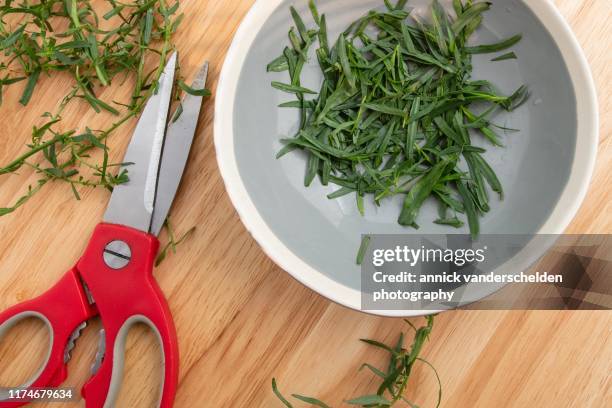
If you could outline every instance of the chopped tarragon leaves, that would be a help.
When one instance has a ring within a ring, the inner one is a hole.
[[[476,45],[468,44],[473,33],[481,24],[490,3],[467,0],[454,0],[451,12],[444,9],[437,0],[432,1],[430,18],[424,19],[410,13],[409,1],[401,0],[394,4],[384,0],[385,10],[372,10],[352,24],[332,43],[327,35],[327,20],[312,0],[308,2],[313,24],[311,28],[293,6],[291,12],[294,23],[288,34],[288,47],[266,67],[269,72],[288,72],[289,80],[272,82],[272,86],[295,97],[280,106],[300,109],[300,127],[294,137],[281,139],[284,145],[278,158],[298,148],[309,156],[304,183],[309,187],[318,176],[323,185],[338,185],[339,189],[327,197],[333,200],[355,192],[360,213],[364,213],[364,199],[372,199],[377,206],[386,198],[397,195],[405,197],[398,219],[399,224],[418,228],[417,219],[424,203],[432,198],[438,201],[441,216],[435,223],[461,229],[466,218],[473,238],[478,236],[480,218],[490,210],[490,190],[503,198],[503,186],[483,155],[487,150],[473,145],[473,139],[481,137],[494,148],[503,144],[490,117],[498,110],[514,111],[529,97],[527,86],[521,86],[509,95],[500,94],[489,80],[472,80],[472,55],[507,50],[523,38],[518,34],[494,44]],[[309,61],[309,51],[316,47],[314,54],[324,78],[317,93],[301,84],[302,70]],[[510,52],[493,60],[517,58]]]

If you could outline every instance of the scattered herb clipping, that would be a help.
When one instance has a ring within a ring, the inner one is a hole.
[[[168,235],[168,241],[163,247],[157,256],[155,263],[156,267],[160,265],[167,257],[169,253],[176,254],[177,246],[184,242],[187,239],[196,231],[196,227],[192,227],[179,238],[177,239],[175,235],[174,230],[172,226],[169,218],[167,218],[164,224],[166,230]]]
[[[447,12],[436,0],[432,1],[431,16],[426,21],[406,10],[407,0],[399,0],[395,5],[385,0],[386,11],[372,10],[349,26],[332,45],[329,41],[325,15],[320,14],[312,0],[308,3],[316,26],[310,29],[294,8],[290,9],[295,25],[288,33],[290,46],[266,68],[270,72],[289,72],[289,83],[272,82],[274,88],[294,95],[295,99],[279,106],[299,109],[301,116],[299,130],[294,138],[282,139],[284,146],[277,158],[297,149],[307,153],[308,161],[304,184],[309,187],[317,176],[323,185],[333,184],[340,188],[328,196],[332,200],[355,192],[358,210],[364,214],[364,198],[371,197],[377,206],[386,198],[397,195],[406,197],[397,221],[402,225],[418,228],[417,219],[424,202],[433,196],[439,204],[438,224],[461,228],[466,217],[473,238],[479,235],[479,219],[490,210],[489,188],[503,199],[503,188],[493,169],[484,158],[485,149],[471,144],[474,137],[484,137],[491,146],[503,146],[500,138],[490,118],[499,108],[511,112],[528,99],[527,87],[522,86],[509,96],[500,94],[490,81],[471,79],[473,54],[498,52],[519,43],[521,36],[517,35],[495,44],[468,46],[468,40],[481,23],[491,3],[468,0],[453,0],[454,13]],[[308,59],[308,51],[317,43],[316,60],[324,77],[318,93],[301,85],[302,70]],[[501,59],[513,58],[514,54],[505,54]]]
[[[427,361],[419,357],[424,343],[428,339],[433,327],[434,317],[428,316],[426,325],[417,329],[410,321],[404,320],[416,332],[410,350],[404,349],[404,334],[401,333],[398,341],[393,347],[374,340],[361,339],[361,341],[374,347],[380,348],[388,352],[390,356],[389,364],[386,370],[379,369],[367,363],[362,364],[361,369],[367,369],[380,378],[381,382],[375,394],[366,395],[348,400],[345,403],[356,406],[375,408],[392,407],[399,403],[407,404],[413,408],[419,407],[405,397],[405,393],[415,362],[421,362],[430,367],[434,372],[439,388],[436,408],[440,406],[442,394],[442,388],[439,376],[434,367]],[[295,394],[291,396],[300,401],[305,402],[317,407],[326,408],[331,408],[329,405],[315,398]],[[277,398],[288,408],[294,407],[280,392],[277,385],[276,379],[272,379],[272,389]]]
[[[356,264],[360,266],[363,262],[371,240],[371,236],[366,235],[362,237],[362,239],[361,243],[356,259]]]
[[[510,52],[499,56],[492,59],[490,60],[495,62],[498,61],[502,61],[512,59],[516,59],[518,58],[516,54],[514,52]]]
[[[61,100],[55,112],[44,112],[42,124],[33,127],[31,138],[24,153],[0,169],[0,175],[15,173],[25,166],[33,168],[39,176],[37,183],[28,187],[23,196],[7,208],[0,208],[0,216],[13,212],[51,181],[60,181],[69,183],[76,198],[80,200],[79,187],[104,187],[109,189],[129,179],[126,170],[117,175],[112,170],[119,167],[120,163],[109,163],[109,156],[105,141],[115,130],[139,114],[146,101],[155,88],[168,55],[172,48],[171,38],[183,16],[177,14],[179,5],[178,1],[154,0],[137,0],[133,2],[77,0],[14,1],[8,0],[0,6],[0,103],[3,88],[24,81],[26,85],[19,101],[26,106],[36,97],[36,86],[42,75],[53,75],[59,72],[69,73],[73,80],[73,85]],[[62,123],[62,116],[67,106],[78,101],[86,101],[96,112],[107,111],[118,118],[107,128],[99,130],[89,128],[66,130]],[[104,101],[97,96],[102,89],[114,83],[124,83],[128,78],[133,86],[132,96],[128,102]],[[103,150],[103,158],[99,161],[90,157],[94,150]]]

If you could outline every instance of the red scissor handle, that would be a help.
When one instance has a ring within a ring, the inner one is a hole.
[[[89,304],[86,294],[83,289],[77,270],[74,268],[61,279],[59,283],[47,292],[36,299],[15,306],[0,314],[0,340],[4,333],[19,322],[28,318],[37,318],[45,322],[49,329],[51,338],[49,354],[41,370],[21,387],[57,387],[66,379],[67,371],[65,356],[66,348],[72,333],[84,322],[97,314],[96,309]],[[8,402],[8,395],[0,395],[0,408],[9,408],[21,406],[26,403]]]
[[[100,224],[96,229],[85,253],[76,267],[94,298],[105,330],[105,355],[99,369],[83,388],[87,408],[100,408],[113,407],[120,388],[122,378],[125,340],[130,327],[134,324],[142,322],[154,329],[160,340],[164,356],[164,379],[160,404],[161,408],[172,408],[178,381],[178,369],[179,361],[177,336],[170,310],[163,294],[153,277],[152,272],[159,247],[159,242],[156,237],[127,227],[107,224]],[[108,244],[115,241],[120,241],[129,247],[131,254],[126,265],[120,269],[113,269],[107,265],[104,259],[104,251]]]
[[[164,356],[164,380],[159,408],[172,408],[178,381],[178,367],[179,363],[177,335],[167,301],[152,275],[153,266],[159,247],[157,237],[126,227],[101,223],[96,229],[82,259],[58,284],[42,296],[14,307],[0,314],[0,337],[18,322],[29,317],[38,317],[50,327],[52,337],[49,357],[42,370],[22,387],[57,387],[65,380],[67,373],[65,351],[71,335],[82,323],[99,314],[105,331],[105,351],[104,358],[98,370],[82,389],[87,408],[104,408],[113,407],[120,388],[123,372],[124,347],[129,328],[136,323],[144,323],[150,326],[159,337]],[[122,268],[113,269],[105,262],[105,250],[108,244],[115,241],[126,244],[131,253]],[[24,405],[24,403],[9,402],[4,395],[0,394],[0,408],[11,408]],[[91,306],[83,282],[95,301],[95,306]]]

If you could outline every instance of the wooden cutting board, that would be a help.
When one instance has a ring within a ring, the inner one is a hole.
[[[226,194],[216,163],[213,142],[213,98],[207,101],[185,178],[171,218],[178,234],[196,225],[196,232],[156,270],[156,276],[167,295],[176,320],[182,355],[177,407],[280,407],[271,392],[271,377],[277,377],[282,391],[317,396],[337,408],[348,398],[372,392],[376,384],[370,373],[357,371],[363,361],[382,366],[385,354],[359,343],[358,338],[373,338],[392,343],[406,326],[401,320],[368,316],[337,306],[300,285],[275,265],[265,255],[243,227]],[[438,368],[443,384],[443,407],[612,407],[612,316],[611,312],[464,311],[445,313],[436,319],[434,331],[422,354]],[[70,268],[82,252],[96,223],[100,220],[109,196],[107,190],[82,190],[82,201],[75,201],[69,187],[58,183],[47,187],[20,210],[0,220],[0,309],[42,293]],[[555,0],[575,31],[591,64],[598,85],[602,120],[599,161],[589,196],[569,231],[575,233],[611,233],[612,227],[610,187],[612,183],[611,114],[612,71],[610,65],[612,2],[608,0]],[[182,0],[186,17],[176,38],[182,57],[183,74],[190,77],[204,58],[211,62],[210,86],[214,92],[226,50],[239,23],[251,5],[252,0]],[[31,126],[38,123],[41,114],[57,103],[57,95],[69,87],[68,78],[44,79],[33,102],[25,110],[15,102],[19,96],[18,86],[7,93],[1,109],[0,163],[6,163],[24,149]],[[140,327],[130,333],[127,350],[126,378],[117,407],[150,407],[155,400],[159,379],[158,349],[153,335]],[[16,386],[33,372],[43,350],[45,329],[30,321],[14,330],[0,346],[0,384]],[[66,385],[79,389],[86,380],[95,351],[100,323],[94,321],[79,341],[69,366],[70,374]],[[422,407],[434,407],[437,391],[436,381],[426,366],[416,368],[408,395]],[[0,207],[12,203],[37,176],[25,168],[18,175],[0,176]],[[74,125],[102,126],[110,118],[91,114],[85,106],[74,106],[63,116]],[[120,159],[133,128],[128,125],[109,141],[116,160]],[[37,405],[41,407],[85,406],[83,402]],[[127,87],[117,87],[102,96],[123,95]]]

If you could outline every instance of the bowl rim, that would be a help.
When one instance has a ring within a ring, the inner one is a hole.
[[[251,199],[240,175],[234,149],[234,133],[233,124],[235,96],[242,67],[253,42],[267,20],[284,0],[257,0],[240,24],[227,53],[219,78],[215,100],[214,139],[217,161],[228,195],[243,224],[267,255],[279,266],[301,283],[330,300],[352,309],[382,316],[399,317],[420,316],[437,312],[428,310],[386,310],[366,311],[361,309],[361,291],[347,287],[316,270],[287,247],[266,223]],[[599,138],[599,121],[598,102],[594,79],[585,55],[569,25],[551,0],[522,1],[542,23],[549,32],[560,51],[569,72],[576,97],[577,143],[569,179],[556,205],[545,223],[536,234],[560,235],[564,232],[576,215],[586,196],[594,172]],[[504,269],[526,268],[536,262],[543,252],[531,249],[522,251],[506,263]]]

